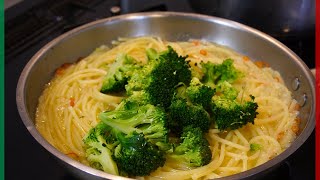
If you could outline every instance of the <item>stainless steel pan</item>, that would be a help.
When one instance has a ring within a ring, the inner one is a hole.
[[[75,29],[67,33],[62,35],[46,45],[36,54],[32,58],[25,67],[20,77],[17,88],[16,97],[19,113],[26,127],[35,139],[46,149],[72,172],[76,175],[84,179],[101,179],[105,178],[114,179],[121,179],[121,177],[113,176],[86,166],[70,158],[57,150],[46,141],[38,132],[34,124],[36,107],[38,102],[38,99],[45,86],[53,76],[55,69],[65,63],[69,63],[74,62],[77,58],[86,56],[97,47],[103,44],[108,44],[119,37],[154,36],[158,36],[171,41],[180,41],[187,40],[191,38],[198,39],[203,39],[231,47],[237,51],[255,59],[264,60],[281,73],[288,87],[292,91],[294,99],[295,97],[302,106],[300,117],[301,117],[300,134],[288,149],[278,156],[271,160],[255,168],[223,179],[236,179],[260,177],[296,151],[306,140],[314,129],[315,123],[315,81],[310,71],[300,58],[289,49],[278,41],[267,35],[259,31],[235,22],[224,19],[201,15],[185,13],[161,12],[156,12],[152,13],[141,13],[118,16],[93,22]]]

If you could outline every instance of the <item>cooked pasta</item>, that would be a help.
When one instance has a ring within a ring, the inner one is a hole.
[[[237,99],[245,98],[251,95],[255,96],[255,100],[258,104],[258,113],[254,124],[248,124],[240,129],[221,132],[217,129],[210,129],[206,136],[209,142],[212,153],[212,161],[208,164],[199,168],[177,167],[174,161],[166,161],[165,165],[152,172],[149,177],[136,177],[142,179],[156,179],[160,178],[171,179],[208,179],[226,176],[242,172],[257,166],[271,159],[286,149],[295,138],[299,130],[298,105],[285,85],[279,73],[260,61],[252,61],[248,58],[226,47],[205,41],[193,40],[185,42],[169,42],[155,37],[140,37],[138,38],[121,38],[113,42],[114,47],[101,46],[88,56],[77,63],[61,66],[56,72],[54,77],[47,85],[40,98],[36,114],[36,127],[46,140],[63,153],[83,163],[88,164],[83,147],[83,138],[88,131],[99,122],[97,116],[100,112],[114,109],[124,97],[104,94],[100,92],[102,81],[108,70],[108,64],[112,63],[119,53],[125,53],[142,62],[146,62],[147,58],[145,52],[146,48],[153,48],[158,51],[166,50],[169,44],[180,55],[188,55],[191,67],[196,63],[205,62],[222,63],[224,59],[230,58],[234,60],[234,66],[241,71],[246,75],[232,84],[239,92]],[[250,145],[259,144],[260,148],[256,151],[251,151]]]

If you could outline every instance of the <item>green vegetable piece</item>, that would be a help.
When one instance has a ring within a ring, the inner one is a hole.
[[[168,50],[160,53],[156,55],[153,49],[148,51],[147,52],[149,59],[148,63],[144,66],[141,71],[135,71],[125,87],[128,95],[131,96],[136,91],[142,91],[147,94],[148,100],[148,104],[157,105],[167,108],[170,104],[171,99],[174,93],[175,86],[181,82],[189,84],[191,77],[191,72],[189,68],[189,64],[185,61],[186,57],[179,56],[173,49],[172,47],[168,46]]]
[[[134,70],[140,69],[140,67],[135,59],[125,54],[122,54],[118,55],[115,61],[110,67],[103,81],[103,83],[100,91],[103,93],[115,93],[120,92],[125,90],[125,86],[130,78]]]
[[[207,132],[208,132],[211,122],[209,114],[201,105],[196,105],[188,103],[186,99],[175,97],[171,104],[169,108],[169,112],[172,120],[171,120],[169,124],[170,130],[171,130],[175,133],[179,134],[181,132],[182,128],[191,125],[197,127],[199,127],[202,131]]]
[[[212,157],[212,153],[210,149],[209,144],[207,140],[202,133],[201,129],[197,127],[196,128],[192,126],[188,126],[183,129],[183,132],[181,136],[181,140],[182,142],[176,147],[174,149],[173,153],[169,154],[167,158],[173,159],[179,163],[177,164],[182,164],[191,167],[198,167],[203,166],[207,164],[211,161]]]
[[[165,162],[165,159],[163,151],[160,151],[157,147],[150,143],[145,139],[143,134],[140,134],[134,131],[126,135],[120,132],[116,134],[121,144],[116,147],[114,155],[114,159],[117,163],[120,170],[123,171],[131,176],[144,176],[148,175],[159,167],[163,166]]]
[[[205,63],[201,63],[203,74],[204,72],[204,76],[202,80],[203,83],[213,88],[218,84],[220,84],[222,82],[227,81],[230,83],[234,82],[238,78],[243,76],[243,73],[242,73],[235,68],[233,64],[233,60],[231,59],[225,59],[222,64],[214,64],[210,62]]]
[[[220,95],[227,99],[234,100],[236,99],[239,93],[238,90],[235,89],[229,82],[225,81],[217,85],[216,89],[217,93],[218,94],[222,94]]]
[[[111,135],[110,137],[111,130],[108,126],[103,123],[99,123],[98,125],[92,128],[84,138],[83,141],[87,159],[92,167],[106,172],[114,175],[118,175],[119,174],[117,165],[116,164],[112,158],[112,152],[114,148],[118,143],[116,139]]]
[[[235,100],[231,100],[220,96],[214,96],[213,98],[212,113],[212,118],[214,119],[215,123],[215,127],[222,131],[222,130],[226,130],[230,129],[232,130],[240,128],[248,123],[250,123],[254,124],[254,120],[258,112],[256,112],[258,105],[255,101],[254,103],[254,97],[250,95],[251,99],[252,100],[242,103],[240,103]]]
[[[156,145],[163,150],[166,150],[168,141],[167,115],[163,109],[159,107],[154,106],[150,104],[143,106],[137,106],[129,110],[117,110],[106,112],[100,113],[99,117],[104,123],[108,125],[114,129],[121,131],[122,133],[129,134],[133,132],[142,133],[147,140]]]
[[[201,104],[193,104],[190,100],[187,95],[188,93],[191,94],[191,92],[187,92],[187,87],[183,84],[179,84],[181,85],[177,88],[168,110],[169,113],[171,118],[169,122],[169,126],[171,131],[177,134],[180,134],[183,128],[191,125],[195,127],[199,127],[202,131],[207,132],[209,129],[211,122],[211,120],[209,114],[204,108]],[[204,102],[207,100],[203,100]],[[192,93],[194,92],[193,90]],[[209,101],[211,100],[210,98]]]
[[[147,53],[148,60],[155,60],[159,58],[159,54],[158,53],[155,49],[151,48],[150,48],[146,50],[146,55]]]
[[[261,150],[262,146],[259,144],[254,143],[250,144],[250,151],[254,152],[258,150]]]
[[[193,78],[191,81],[190,85],[186,90],[186,94],[189,99],[192,103],[202,105],[205,109],[209,109],[210,108],[212,96],[215,94],[215,89],[213,89],[209,86],[202,84],[198,78]]]

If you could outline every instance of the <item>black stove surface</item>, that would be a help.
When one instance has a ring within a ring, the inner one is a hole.
[[[63,167],[42,147],[37,143],[29,133],[22,122],[17,110],[15,98],[15,91],[19,76],[27,62],[38,50],[52,39],[73,28],[91,21],[116,15],[134,12],[155,11],[175,11],[200,13],[224,17],[219,12],[218,6],[214,6],[207,11],[208,7],[197,5],[190,1],[186,0],[175,1],[165,0],[107,0],[62,0],[58,1],[50,0],[25,0],[5,11],[5,103],[6,107],[5,114],[5,175],[6,179],[61,180],[76,180],[76,178],[72,175]],[[265,179],[314,179],[315,171],[315,134],[314,131],[307,141],[293,154],[277,168],[266,175]],[[315,67],[315,40],[314,29],[309,29],[307,35],[298,33],[287,35],[279,34],[272,32],[268,33],[285,44],[304,60],[310,69]],[[261,25],[249,24],[253,21],[242,21],[237,18],[237,21],[259,29]]]

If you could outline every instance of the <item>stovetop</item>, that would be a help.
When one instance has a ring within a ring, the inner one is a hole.
[[[222,11],[215,6],[211,9],[203,6],[195,4],[190,0],[181,0],[177,1],[165,0],[64,0],[57,1],[52,0],[25,0],[5,10],[5,103],[5,159],[6,179],[61,180],[76,180],[76,178],[67,171],[41,146],[34,140],[25,127],[21,120],[16,107],[15,92],[19,76],[28,60],[44,45],[56,37],[69,30],[78,26],[98,19],[134,12],[157,11],[174,11],[200,13],[218,16],[235,20],[231,17],[226,17],[218,13]],[[264,179],[314,179],[315,169],[315,134],[314,131],[307,141],[293,154],[277,168],[267,175]],[[315,40],[314,29],[308,30],[308,35],[293,34],[288,36],[271,32],[266,32],[285,44],[304,60],[310,69],[315,67]],[[254,21],[241,21],[241,19],[236,19],[238,22],[243,23],[258,29],[263,26],[252,23]]]

